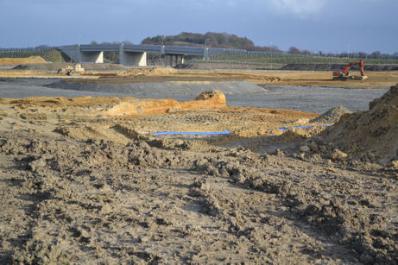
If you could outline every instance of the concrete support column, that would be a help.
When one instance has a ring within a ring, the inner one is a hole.
[[[97,64],[104,63],[104,52],[100,51],[101,52],[80,52],[80,62],[83,63],[95,63]]]
[[[203,59],[204,61],[208,61],[209,59],[209,48],[205,48],[204,51],[204,55]]]
[[[168,55],[168,61],[167,59],[168,63],[167,62],[168,66],[174,67],[173,66],[173,61],[174,57],[173,59],[174,56],[172,55]]]
[[[134,52],[125,51],[124,46],[123,44],[122,44],[119,51],[119,63],[123,65],[129,66],[133,66],[146,67],[147,65],[147,53],[145,52],[140,53]]]
[[[184,55],[177,55],[176,58],[176,65],[184,64]]]
[[[184,64],[185,63],[185,59],[184,55],[176,55],[170,54],[165,56],[164,61],[166,65],[167,66],[174,67],[180,64]]]

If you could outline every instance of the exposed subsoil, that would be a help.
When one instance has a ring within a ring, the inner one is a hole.
[[[84,65],[86,71],[80,75],[68,76],[61,74],[57,74],[57,69],[63,66],[63,64],[45,65],[21,65],[13,69],[4,69],[0,71],[0,78],[40,78],[90,80],[96,81],[100,83],[105,82],[119,83],[123,84],[128,83],[140,83],[172,81],[245,81],[262,85],[328,87],[386,89],[398,82],[398,75],[397,71],[388,71],[392,69],[385,69],[385,71],[367,71],[369,79],[364,81],[353,80],[341,81],[332,81],[332,72],[327,70],[323,71],[305,70],[297,71],[275,70],[277,71],[241,69],[181,69],[150,67],[142,68],[126,68],[121,66],[108,64],[101,64],[97,65],[93,64]],[[352,75],[358,75],[359,73],[353,70]]]
[[[394,86],[382,97],[371,102],[368,111],[343,116],[339,123],[330,129],[324,132],[323,137],[325,140],[333,143],[340,148],[356,157],[366,160],[376,160],[381,163],[385,164],[398,159],[398,86]]]
[[[398,264],[398,230],[397,169],[368,161],[340,160],[341,156],[323,157],[321,151],[332,146],[308,144],[304,149],[307,135],[290,132],[278,137],[278,127],[307,124],[318,115],[288,110],[245,108],[228,108],[193,111],[178,111],[162,114],[109,117],[93,114],[110,108],[121,101],[117,98],[38,99],[33,98],[25,100],[1,100],[0,108],[0,196],[3,206],[0,216],[0,264],[9,264],[204,264]],[[159,139],[149,136],[152,131],[172,129],[206,131],[228,129],[235,133],[233,137],[209,139]],[[289,150],[298,150],[296,155],[290,155]]]

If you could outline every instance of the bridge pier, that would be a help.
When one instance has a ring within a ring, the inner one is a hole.
[[[175,55],[171,54],[166,56],[166,65],[173,67],[174,67],[180,64],[184,64],[185,60],[185,59],[184,55]]]
[[[176,63],[176,65],[183,64],[184,64],[185,59],[184,56],[185,55],[176,55],[175,61]]]
[[[119,56],[119,63],[123,65],[130,66],[136,66],[143,67],[147,66],[147,53],[145,52],[140,53],[132,52],[120,51]]]
[[[102,51],[98,52],[80,52],[80,62],[83,63],[92,63],[99,64],[104,63],[104,52]]]
[[[147,65],[147,52],[136,52],[126,51],[123,44],[122,43],[119,49],[119,63],[123,65],[130,66],[146,67]]]

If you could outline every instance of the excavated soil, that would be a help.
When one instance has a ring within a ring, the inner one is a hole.
[[[34,64],[39,65],[44,64],[48,64],[48,62],[46,60],[39,56],[29,56],[31,57],[21,58],[0,58],[0,65],[12,65],[21,64],[30,65]]]
[[[343,106],[337,106],[339,107],[335,107],[329,110],[318,117],[312,120],[311,122],[318,123],[324,123],[333,124],[338,122],[344,115],[353,113],[351,111]]]
[[[106,112],[121,103],[121,98],[87,98],[33,98],[20,100],[0,99],[0,199],[3,206],[0,212],[0,264],[285,264],[397,264],[398,256],[398,169],[368,163],[350,164],[323,158],[316,152],[312,152],[313,145],[302,149],[307,155],[294,157],[280,149],[293,143],[304,143],[307,139],[290,132],[277,137],[279,127],[307,124],[316,114],[288,110],[226,107],[195,110],[177,110],[165,113],[108,116]],[[221,138],[154,138],[151,133],[159,130],[218,131],[226,129],[233,131],[233,136]],[[269,146],[278,147],[274,152],[264,152]],[[200,96],[197,100],[209,100],[209,94]]]
[[[340,122],[325,132],[324,137],[325,141],[332,143],[353,156],[363,159],[369,159],[373,161],[377,161],[385,164],[398,159],[398,86],[394,86],[381,98],[371,102],[369,111],[356,113],[344,116]]]

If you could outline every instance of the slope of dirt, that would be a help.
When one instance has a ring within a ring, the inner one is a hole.
[[[355,157],[387,163],[393,160],[398,160],[398,86],[393,86],[383,97],[370,103],[370,107],[369,111],[356,113],[344,116],[336,125],[325,131],[324,136],[326,141],[332,143],[339,148]]]
[[[130,101],[121,103],[113,107],[104,113],[104,115],[117,116],[129,115],[146,114],[156,114],[180,111],[224,108],[227,106],[226,99],[225,95],[220,91],[216,91],[212,92],[203,92],[193,101],[178,102],[178,101],[170,99],[158,100],[137,100],[134,102]]]
[[[351,114],[352,112],[348,109],[343,106],[337,106],[339,107],[335,107],[322,114],[318,117],[312,120],[311,121],[311,122],[316,123],[321,123],[332,124],[336,123],[340,120],[343,115],[347,114]]]
[[[46,60],[39,56],[29,56],[31,57],[21,58],[0,58],[0,65],[7,65],[24,64],[46,64],[48,63]]]
[[[103,109],[95,109],[86,111],[85,115],[89,115],[98,116],[96,115],[113,116],[140,115],[145,114],[157,114],[180,111],[208,109],[217,109],[227,107],[227,102],[224,93],[216,90],[201,93],[195,100],[189,101],[179,101],[171,99],[160,99],[156,100],[144,99],[138,99],[131,97],[126,97],[122,98],[116,97],[77,97],[73,98],[59,97],[34,97],[19,99],[4,99],[0,98],[0,103],[23,107],[53,107],[57,108],[62,107],[90,107],[101,106]]]

